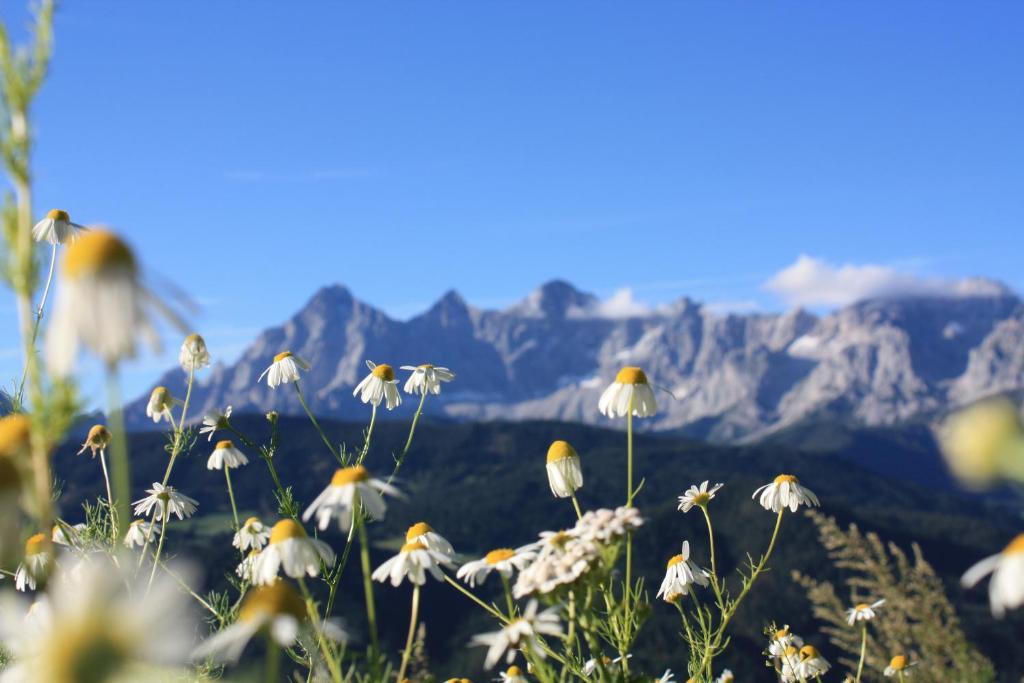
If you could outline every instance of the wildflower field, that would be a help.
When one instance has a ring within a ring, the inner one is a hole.
[[[68,209],[39,210],[33,203],[31,106],[48,73],[53,3],[40,5],[32,43],[18,48],[0,32],[4,162],[13,191],[3,209],[3,274],[18,306],[25,372],[11,383],[0,425],[0,605],[1,681],[96,683],[104,681],[353,681],[655,682],[1004,681],[996,666],[1020,667],[1014,656],[990,657],[1020,635],[993,625],[1024,603],[1024,536],[1016,536],[1012,506],[995,507],[1003,523],[962,511],[957,498],[918,491],[864,470],[782,447],[723,448],[643,434],[643,423],[674,397],[642,368],[627,366],[609,378],[597,405],[608,430],[558,423],[447,425],[421,420],[425,406],[460,380],[457,355],[443,368],[428,358],[368,358],[365,377],[350,389],[365,409],[359,425],[321,419],[308,408],[305,373],[319,361],[281,348],[255,382],[296,395],[306,415],[195,413],[191,393],[219,352],[149,285],[138,255],[116,229],[77,224]],[[1024,442],[1016,408],[998,401],[975,406],[951,418],[940,432],[952,470],[977,487],[1023,476]],[[156,430],[128,436],[118,370],[167,328],[176,330],[183,394],[154,388],[144,412]],[[958,574],[962,563],[943,552],[954,541],[973,552],[1003,542],[1005,550],[964,570],[963,591],[987,581],[989,604],[966,627],[932,562]],[[95,420],[85,415],[75,376],[84,355],[100,359],[106,371],[106,412]],[[978,647],[979,636],[1000,647]]]

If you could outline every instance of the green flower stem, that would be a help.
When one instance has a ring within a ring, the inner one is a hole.
[[[235,531],[238,532],[240,528],[239,519],[230,475],[230,469],[225,462],[224,465],[224,470],[226,481],[227,489],[231,505],[233,516]]]
[[[32,329],[31,340],[33,349],[37,340],[42,318],[44,313],[45,305],[54,275],[57,255],[58,244],[54,243],[52,246],[50,263],[48,273],[43,292],[39,305],[36,310],[35,317]],[[25,383],[29,367],[27,362],[24,367],[16,396],[20,397],[23,396]]]
[[[719,583],[716,560],[715,542],[714,533],[709,511],[706,503],[699,506],[705,519],[708,531],[711,568],[711,584],[716,597],[717,603],[720,609],[723,607],[721,588]]]
[[[280,683],[280,659],[281,649],[269,636],[266,640],[267,644],[265,671],[266,677],[265,679],[267,683]]]
[[[189,370],[185,399],[183,403],[181,415],[176,425],[171,414],[170,418],[174,431],[174,439],[170,458],[162,483],[166,487],[174,464],[184,445],[183,436],[192,390],[194,383],[194,376],[195,372],[194,367]]]
[[[357,460],[356,465],[362,464],[368,454],[370,447],[375,425],[378,406],[373,404],[371,412],[371,418],[367,429],[366,438],[363,447]]]
[[[507,624],[509,619],[492,606],[484,602],[452,578],[445,574],[445,581],[462,593],[498,620],[503,624]]]
[[[855,683],[860,683],[866,656],[867,636],[867,623],[865,620],[862,626],[862,634],[860,654],[855,681]]]
[[[575,493],[571,494],[571,498],[575,511],[579,520],[582,518],[582,511]]]
[[[163,500],[163,511],[161,525],[161,529],[157,547],[149,580],[147,587],[147,594],[151,588],[155,577],[157,567],[159,564],[166,533],[167,522],[169,514],[169,500]]]
[[[371,640],[371,651],[375,660],[379,655],[379,645],[375,605],[371,573],[368,536],[366,530],[366,521],[360,511],[356,518],[357,532],[359,536],[361,565],[363,576],[365,602]]]
[[[118,530],[113,507],[113,497],[111,491],[111,487],[109,475],[106,462],[105,452],[105,448],[100,448],[100,457],[101,467],[105,483],[107,496],[108,508],[111,518],[111,524],[113,536],[113,541],[116,547]]]
[[[416,428],[424,406],[426,397],[428,393],[424,387],[417,410],[413,417],[407,439],[402,451],[396,460],[394,469],[387,481],[389,485],[396,475],[402,465],[407,454],[411,446]]]
[[[415,632],[418,617],[420,593],[420,585],[414,585],[412,596],[409,627],[407,638],[401,661],[400,667],[397,678],[398,683],[402,683],[405,677],[411,655]]]
[[[506,600],[506,605],[508,612],[509,619],[515,619],[515,608],[513,600],[509,578],[499,572],[499,575],[501,579]]]
[[[627,415],[627,507],[632,507],[634,490],[633,485],[633,425],[634,397],[631,393]],[[625,618],[624,626],[628,629],[631,622],[631,611],[630,598],[632,590],[632,531],[627,533],[626,550],[626,562],[625,583],[623,595],[623,602]],[[624,646],[620,644],[620,652],[622,668],[624,673],[629,674],[629,665]]]
[[[337,451],[332,445],[307,403],[301,390],[299,380],[294,380],[293,385],[300,402],[304,410],[326,446],[334,458],[340,462],[342,462]]]
[[[112,456],[113,481],[115,496],[112,505],[114,509],[118,540],[123,538],[130,518],[130,483],[131,479],[123,411],[120,400],[119,383],[115,366],[111,363],[107,368],[107,381],[109,421],[112,435],[111,446]]]
[[[308,614],[317,635],[318,645],[325,658],[334,683],[342,683],[342,675],[340,667],[324,635],[320,617],[312,596],[305,582],[304,578],[300,576],[297,580],[302,594],[305,600]]]

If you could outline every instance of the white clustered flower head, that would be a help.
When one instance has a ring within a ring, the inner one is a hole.
[[[248,458],[235,446],[231,440],[221,440],[216,445],[207,462],[207,466],[209,470],[227,468],[231,469],[240,467],[249,463]]]
[[[367,469],[360,464],[336,470],[329,484],[305,510],[302,517],[303,521],[307,521],[316,514],[319,529],[323,530],[328,527],[332,518],[337,520],[339,529],[346,532],[351,528],[353,512],[360,503],[370,518],[378,521],[384,518],[387,507],[382,494],[397,497],[401,495],[396,488],[379,479],[372,478]]]
[[[270,531],[257,517],[249,517],[241,526],[233,538],[232,545],[242,551],[245,551],[251,548],[258,550],[265,546],[269,540],[270,536]]]
[[[218,632],[199,646],[193,653],[193,659],[203,659],[211,656],[222,662],[237,663],[248,642],[259,633],[264,632],[277,646],[288,648],[295,644],[299,637],[301,628],[308,625],[305,603],[292,587],[282,580],[278,579],[268,585],[258,586],[246,594],[239,611],[238,620],[230,626]],[[347,642],[347,634],[333,622],[329,621],[322,625],[322,634],[336,642]]]
[[[661,597],[666,601],[671,602],[680,597],[688,594],[693,584],[704,586],[708,585],[708,574],[705,570],[701,569],[689,559],[690,551],[688,540],[682,543],[681,553],[670,558],[667,564],[666,573],[656,597]]]
[[[653,390],[643,370],[636,367],[624,367],[618,373],[613,383],[608,386],[602,394],[599,401],[599,411],[610,418],[618,418],[625,417],[629,414],[631,405],[633,415],[639,417],[647,417],[655,415],[657,411],[657,406]]]
[[[848,624],[852,626],[859,621],[868,621],[872,619],[876,616],[875,610],[884,604],[886,600],[882,599],[870,604],[864,603],[858,604],[846,611]]]
[[[546,468],[550,489],[555,497],[564,498],[572,496],[583,484],[583,478],[580,457],[570,444],[563,440],[556,440],[549,447],[546,459]]]
[[[397,587],[406,577],[413,584],[421,586],[426,582],[426,575],[428,571],[438,581],[444,581],[444,574],[441,567],[450,567],[454,566],[448,555],[429,549],[423,542],[417,541],[404,544],[397,555],[391,557],[374,570],[371,576],[373,580],[384,582],[390,580],[392,586]]]
[[[989,592],[991,611],[995,617],[1002,618],[1007,610],[1019,608],[1024,602],[1024,534],[1020,534],[1013,539],[1002,552],[983,559],[968,569],[961,579],[962,585],[967,588],[971,588],[987,575],[992,574],[989,586]]]
[[[498,683],[528,683],[528,680],[520,667],[513,665],[508,668],[507,671],[499,673]]]
[[[805,645],[798,650],[793,647],[788,648],[782,659],[782,679],[788,683],[810,680],[827,672],[831,668],[829,663],[812,645]]]
[[[804,645],[804,641],[800,636],[790,633],[789,626],[785,625],[783,628],[776,631],[769,645],[769,654],[774,657],[780,658],[784,656],[787,648],[794,647],[798,649]]]
[[[90,428],[85,441],[77,454],[81,454],[89,449],[93,458],[97,452],[104,452],[112,438],[111,432],[102,424],[97,424]]]
[[[321,560],[329,567],[334,565],[336,555],[325,542],[309,537],[301,525],[291,519],[283,519],[276,523],[271,530],[268,544],[253,561],[253,581],[258,584],[267,585],[274,582],[282,568],[286,576],[293,578],[299,578],[307,575],[315,578],[319,574]]]
[[[409,394],[419,394],[430,393],[436,395],[440,395],[442,383],[451,381],[455,378],[455,374],[447,368],[428,364],[416,366],[401,366],[402,370],[412,371],[404,386],[404,391]]]
[[[33,227],[32,232],[33,239],[38,242],[46,242],[52,245],[63,244],[73,241],[77,238],[79,230],[85,229],[84,227],[71,221],[68,212],[60,209],[52,209]]]
[[[172,421],[171,409],[174,402],[169,390],[163,386],[157,386],[152,391],[146,407],[146,415],[153,420],[154,423],[158,423],[165,418],[168,422]]]
[[[885,677],[895,677],[901,674],[903,678],[907,678],[911,677],[912,673],[909,669],[917,664],[917,662],[912,662],[904,655],[896,655],[891,659],[890,663],[883,672]]]
[[[124,545],[129,548],[139,547],[143,547],[153,531],[152,525],[145,520],[139,519],[132,522],[129,526],[124,539]]]
[[[15,575],[15,586],[17,591],[35,590],[37,586],[37,581],[44,578],[48,573],[51,566],[50,541],[46,534],[38,533],[28,538],[25,545],[25,554],[23,562],[17,567]]]
[[[200,435],[207,434],[208,441],[212,441],[212,437],[217,430],[227,429],[232,411],[232,406],[228,405],[223,413],[216,411],[211,411],[204,416],[199,432]]]
[[[470,644],[488,647],[485,659],[485,668],[493,668],[504,655],[507,664],[513,661],[518,650],[528,651],[533,656],[545,658],[540,635],[558,637],[563,635],[558,615],[558,607],[551,607],[538,614],[538,602],[531,599],[521,616],[511,621],[499,631],[475,635]]]
[[[171,667],[186,664],[197,622],[189,600],[184,600],[176,582],[165,572],[158,573],[154,582],[147,588],[148,576],[134,574],[134,562],[119,562],[103,554],[93,554],[57,570],[48,585],[49,599],[26,611],[12,604],[0,611],[0,636],[16,663],[4,671],[4,683],[30,683],[93,680],[121,680],[142,666]],[[176,567],[174,574],[194,586],[196,580],[186,568]],[[84,679],[81,668],[84,661],[102,668],[102,674],[94,671]]]
[[[451,558],[455,556],[455,552],[453,547],[449,541],[435,531],[429,524],[421,521],[409,527],[406,536],[406,543],[420,542],[430,550],[438,552]]]
[[[193,515],[198,506],[198,501],[179,492],[173,486],[165,486],[158,482],[154,482],[151,489],[147,489],[148,496],[133,503],[135,516],[148,516],[153,510],[153,522],[162,522],[166,508],[168,515],[176,515],[180,521]]]
[[[521,570],[535,559],[537,553],[532,547],[528,546],[520,549],[501,548],[490,551],[483,558],[463,564],[457,572],[456,577],[463,580],[473,587],[482,582],[492,571],[496,571],[506,579],[511,577],[514,571]]]
[[[800,505],[811,506],[820,506],[819,500],[813,492],[800,484],[796,476],[788,474],[779,474],[773,482],[760,487],[753,493],[752,498],[756,498],[760,494],[759,504],[767,510],[776,513],[788,507],[794,513]]]
[[[141,334],[155,350],[159,347],[156,331],[150,321],[150,309],[156,309],[177,326],[181,326],[176,317],[141,284],[136,260],[128,246],[112,233],[102,230],[91,230],[82,235],[67,248],[61,267],[61,279],[53,314],[46,338],[46,355],[48,368],[57,376],[64,377],[71,373],[81,346],[92,352],[109,366],[136,355],[136,340]]]
[[[272,363],[258,378],[257,383],[266,375],[268,387],[275,388],[280,385],[299,380],[299,370],[307,371],[311,368],[308,363],[290,351],[284,351],[275,355]]]
[[[366,364],[371,372],[353,389],[353,396],[358,396],[363,403],[368,403],[376,407],[384,401],[387,409],[392,410],[400,405],[402,400],[396,385],[398,381],[395,377],[392,366],[385,364],[378,365],[367,359]]]
[[[182,344],[179,355],[179,363],[185,372],[192,372],[209,366],[210,362],[210,355],[205,340],[198,333],[194,333],[187,336]]]
[[[690,486],[679,499],[679,504],[678,509],[684,513],[688,512],[694,507],[701,507],[705,506],[714,498],[716,493],[725,485],[721,483],[717,483],[709,489],[709,481],[705,480],[699,486],[695,485]]]

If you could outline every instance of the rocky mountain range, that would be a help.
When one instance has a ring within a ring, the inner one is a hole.
[[[256,380],[278,351],[291,350],[313,366],[301,382],[310,405],[318,414],[365,422],[370,410],[352,397],[352,388],[366,373],[365,359],[397,366],[430,363],[453,368],[458,379],[427,401],[427,414],[458,420],[557,419],[612,426],[597,410],[598,397],[622,365],[641,365],[658,389],[659,415],[643,424],[648,429],[679,431],[721,442],[752,440],[806,420],[824,416],[866,426],[891,425],[929,418],[987,395],[1024,389],[1024,302],[1006,288],[987,286],[972,296],[891,298],[863,301],[821,316],[799,309],[780,314],[719,314],[687,298],[646,313],[612,317],[599,299],[563,281],[551,281],[506,310],[482,310],[469,305],[454,291],[447,293],[427,311],[404,322],[356,299],[343,285],[322,288],[289,320],[260,334],[235,363],[208,369],[193,391],[194,415],[231,405],[236,412],[302,412],[292,387],[269,388]],[[185,373],[175,368],[158,381],[180,397],[184,391]],[[127,410],[131,426],[145,427],[144,396]],[[414,408],[409,398],[392,416],[408,419]]]

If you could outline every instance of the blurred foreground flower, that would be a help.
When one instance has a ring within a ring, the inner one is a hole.
[[[50,540],[45,534],[37,533],[27,539],[25,546],[25,556],[23,561],[17,568],[15,575],[15,586],[18,591],[35,590],[37,586],[37,581],[42,580],[48,573],[52,562]]]
[[[973,565],[963,576],[961,582],[967,588],[973,587],[986,575],[993,574],[989,586],[990,605],[994,616],[1002,618],[1008,609],[1014,609],[1024,604],[1024,534],[1020,534],[1011,541],[1001,553],[986,558]]]
[[[1024,482],[1024,432],[1017,409],[1008,400],[999,399],[980,402],[948,418],[938,432],[942,452],[953,474],[969,487],[983,487],[1002,477]]]
[[[489,669],[494,667],[504,655],[508,664],[514,660],[517,650],[528,651],[531,655],[541,658],[546,658],[540,636],[545,635],[558,637],[564,635],[558,617],[558,608],[554,607],[539,613],[537,600],[531,600],[523,611],[522,616],[511,621],[499,631],[473,636],[472,644],[488,647],[484,665]]]
[[[782,679],[788,683],[795,683],[799,681],[806,681],[814,679],[827,672],[831,667],[828,661],[811,645],[806,645],[797,650],[793,647],[788,648],[783,659],[782,670]]]

